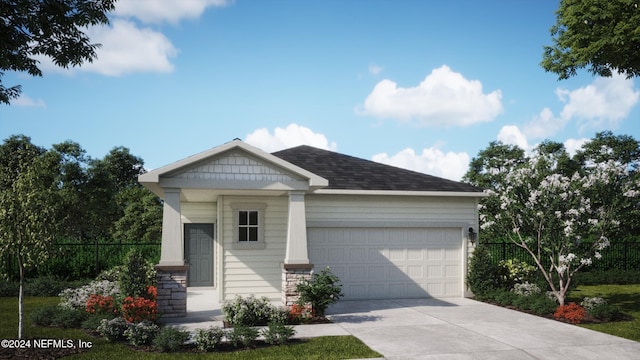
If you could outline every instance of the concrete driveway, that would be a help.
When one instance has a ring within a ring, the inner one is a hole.
[[[330,308],[328,313],[336,325],[360,339],[372,349],[384,355],[386,359],[578,359],[640,359],[640,343],[567,324],[463,298],[445,299],[423,299],[358,301],[341,301]]]
[[[340,301],[329,308],[327,314],[333,324],[297,325],[295,338],[327,336],[353,335],[388,359],[481,359],[548,359],[577,360],[640,359],[640,343],[543,318],[463,298],[442,299],[416,299],[394,300]],[[216,293],[213,288],[188,288],[187,318],[164,319],[167,324],[193,331],[211,326],[222,326],[222,315]]]

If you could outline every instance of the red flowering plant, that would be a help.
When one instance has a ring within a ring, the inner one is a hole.
[[[153,286],[149,286],[147,290],[147,297],[136,297],[128,296],[124,299],[122,307],[122,313],[125,320],[131,323],[136,323],[147,320],[149,321],[153,321],[157,320],[158,314],[157,303],[156,299],[157,295],[157,289]]]
[[[585,309],[579,305],[573,302],[566,305],[559,306],[553,315],[556,320],[564,320],[570,323],[574,324],[578,324],[584,319],[585,315]]]
[[[89,313],[95,315],[114,315],[118,313],[118,309],[115,305],[115,299],[111,296],[105,296],[97,294],[91,294],[87,300],[85,310]]]
[[[294,304],[290,307],[289,314],[289,321],[294,324],[301,323],[310,323],[315,317],[315,312],[311,305],[309,304],[302,305],[298,304]]]

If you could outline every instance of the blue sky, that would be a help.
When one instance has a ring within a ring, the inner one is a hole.
[[[640,139],[638,79],[598,78],[586,72],[562,82],[539,66],[544,45],[551,45],[549,29],[554,23],[558,1],[429,1],[327,0],[323,1],[119,0],[109,26],[87,29],[94,42],[102,43],[96,62],[68,70],[58,69],[42,58],[43,78],[34,78],[22,73],[5,73],[3,81],[7,86],[22,84],[24,94],[9,106],[0,105],[0,138],[25,133],[36,144],[47,147],[69,139],[80,143],[92,157],[101,158],[114,146],[124,146],[145,160],[146,168],[156,168],[237,138],[271,152],[303,143],[456,180],[466,172],[470,160],[495,139],[529,149],[545,139],[563,142],[571,152],[600,131],[608,130]]]

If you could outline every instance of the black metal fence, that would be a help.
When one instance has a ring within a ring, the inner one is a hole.
[[[640,242],[612,242],[609,247],[601,251],[602,258],[598,260],[594,259],[592,265],[585,270],[590,269],[602,271],[609,270],[640,270]],[[494,262],[498,262],[502,260],[517,259],[528,263],[532,262],[531,257],[525,250],[513,243],[505,242],[491,242],[482,244],[487,246]]]
[[[118,265],[122,265],[127,254],[133,249],[139,250],[143,257],[152,263],[158,263],[160,256],[160,243],[129,243],[107,242],[88,242],[84,243],[65,242],[54,245],[55,251],[49,259],[38,267],[28,271],[27,276],[32,277],[51,275],[57,275],[72,280],[90,278],[95,277],[100,271],[110,269]],[[0,272],[5,274],[12,278],[18,278],[18,270],[17,259],[7,256],[0,260]]]

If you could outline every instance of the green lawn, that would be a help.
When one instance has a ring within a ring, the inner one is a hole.
[[[97,358],[114,359],[166,359],[183,358],[248,359],[337,359],[382,357],[356,338],[351,336],[329,337],[320,337],[283,346],[273,346],[249,350],[221,353],[170,353],[144,352],[135,350],[124,344],[119,344],[110,343],[103,339],[90,336],[80,329],[69,329],[34,327],[30,325],[30,314],[34,309],[58,303],[59,297],[26,297],[25,302],[25,316],[26,324],[24,329],[23,338],[42,339],[70,339],[77,343],[79,339],[94,344],[89,351],[68,357],[74,359],[93,359]],[[17,339],[18,318],[17,314],[18,304],[17,298],[0,297],[0,339]]]
[[[601,332],[637,341],[640,341],[640,284],[632,285],[598,285],[580,286],[575,290],[571,292],[569,300],[577,303],[581,302],[584,297],[602,297],[610,304],[616,305],[625,313],[633,317],[633,321],[625,321],[597,324],[582,324],[580,326]]]

